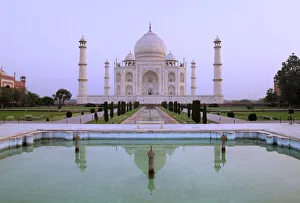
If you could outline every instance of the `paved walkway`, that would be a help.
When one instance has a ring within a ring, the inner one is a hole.
[[[147,109],[146,107],[142,107],[139,111],[134,114],[123,122],[121,123],[124,124],[134,124],[138,121],[150,121],[148,122],[155,121],[164,121],[165,124],[178,124],[178,122],[167,114],[157,107],[156,107],[153,109]]]

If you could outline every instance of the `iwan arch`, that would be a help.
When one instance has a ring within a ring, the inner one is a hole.
[[[110,89],[109,82],[110,78],[109,71],[109,62],[105,60],[104,91],[104,95],[87,95],[87,78],[86,69],[87,65],[86,60],[86,45],[87,41],[82,37],[79,42],[80,43],[79,76],[79,86],[77,100],[77,104],[94,103],[98,104],[106,101],[110,102],[127,101],[138,101],[142,104],[159,104],[164,101],[176,101],[182,103],[189,103],[193,100],[199,100],[203,103],[224,103],[224,98],[222,94],[221,55],[220,51],[221,47],[221,40],[217,37],[214,42],[214,62],[213,95],[196,95],[196,74],[195,70],[196,66],[195,60],[191,62],[191,95],[186,95],[186,70],[187,66],[185,61],[179,62],[172,53],[167,54],[165,45],[163,40],[152,31],[150,23],[148,32],[141,37],[136,43],[134,49],[134,54],[129,53],[122,62],[114,61],[114,95],[110,95]]]

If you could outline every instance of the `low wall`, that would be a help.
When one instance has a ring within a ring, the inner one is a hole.
[[[114,133],[94,131],[38,131],[5,139],[0,141],[0,150],[1,150],[19,147],[23,145],[27,145],[28,146],[33,145],[35,141],[43,139],[60,139],[68,141],[74,140],[75,136],[79,135],[81,140],[95,140],[99,139],[108,140],[155,140],[159,139],[166,140],[189,140],[208,139],[221,140],[221,136],[224,135],[226,136],[227,140],[244,139],[257,139],[265,141],[267,145],[277,145],[281,147],[285,147],[300,150],[300,141],[269,133],[262,131],[249,131],[245,132],[237,131],[216,131],[202,132],[176,133],[174,132],[170,133],[164,132],[157,130],[154,133],[152,129],[151,132],[147,131],[143,132],[138,132],[136,131],[124,133],[125,132],[114,132]]]

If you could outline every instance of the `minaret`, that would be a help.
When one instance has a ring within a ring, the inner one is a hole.
[[[109,63],[106,59],[105,64],[105,71],[104,82],[105,80],[104,84],[104,88],[105,96],[109,96],[109,88],[110,90],[109,81],[110,77],[109,76]]]
[[[214,83],[213,94],[216,96],[222,96],[222,73],[221,69],[222,65],[221,60],[221,40],[217,37],[214,42],[215,46],[214,47],[214,77],[213,81]]]
[[[194,64],[196,64],[194,60],[191,62],[191,95],[196,95],[196,73],[195,68],[196,70],[196,65]]]
[[[86,65],[87,67],[86,58],[86,41],[83,35],[79,42],[80,43],[79,47],[80,51],[79,64],[79,76],[78,80],[79,82],[78,92],[78,96],[86,96],[87,94],[87,82]]]

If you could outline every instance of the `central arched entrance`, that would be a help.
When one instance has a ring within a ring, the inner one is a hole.
[[[142,95],[159,95],[159,79],[157,73],[156,73],[152,71],[148,71],[144,73],[142,79]]]

